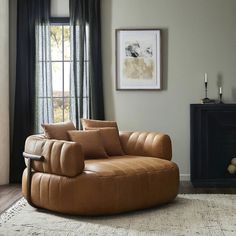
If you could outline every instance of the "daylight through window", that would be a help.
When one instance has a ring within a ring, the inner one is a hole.
[[[65,25],[51,24],[50,31],[51,55],[52,74],[53,104],[53,110],[54,122],[59,122],[71,119],[70,118],[70,60],[70,29],[69,25]]]

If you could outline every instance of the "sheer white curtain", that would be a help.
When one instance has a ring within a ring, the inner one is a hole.
[[[35,132],[37,133],[41,131],[41,123],[50,123],[54,122],[53,109],[53,100],[52,77],[51,55],[50,42],[50,25],[48,21],[44,22],[36,25],[36,103],[35,110],[36,108],[35,117]]]
[[[71,43],[71,48],[70,79],[70,83],[71,87],[70,91],[71,95],[70,108],[70,116],[72,121],[76,124],[77,128],[81,128],[80,118],[90,118],[90,105],[89,107],[90,101],[90,75],[89,66],[90,62],[89,57],[89,29],[88,24],[84,26],[75,22],[77,24],[71,23],[70,27]]]

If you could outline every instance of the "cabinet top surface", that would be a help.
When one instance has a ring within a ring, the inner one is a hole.
[[[230,103],[226,104],[224,103],[218,104],[220,103],[216,104],[218,103],[214,104],[205,104],[197,103],[199,104],[195,103],[197,104],[190,104],[190,106],[194,106],[199,107],[197,106],[202,107],[231,107],[236,106],[236,103]]]
[[[199,111],[223,111],[221,112],[234,111],[235,113],[236,109],[236,104],[190,104],[190,109],[192,112]]]

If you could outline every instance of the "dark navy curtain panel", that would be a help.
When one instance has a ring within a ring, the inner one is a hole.
[[[76,98],[74,102],[71,105],[71,109],[74,113],[77,128],[81,127],[80,118],[84,117],[104,120],[104,108],[103,91],[102,70],[101,45],[101,27],[100,4],[100,0],[70,0],[70,23],[72,39],[71,40],[71,57],[72,61],[71,68],[71,72],[72,96]]]
[[[22,173],[25,166],[24,160],[22,156],[22,153],[24,149],[24,144],[27,136],[34,133],[35,105],[35,52],[36,48],[35,31],[37,23],[43,22],[49,20],[50,6],[50,1],[46,0],[18,0],[17,5],[17,48],[16,71],[15,97],[14,118],[13,137],[11,150],[10,169],[10,182],[21,182]]]

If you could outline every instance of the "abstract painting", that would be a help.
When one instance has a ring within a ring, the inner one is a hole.
[[[161,32],[158,28],[153,30],[147,29],[140,30],[134,29],[130,30],[126,29],[117,29],[116,32],[116,88],[117,90],[134,89],[161,89]]]

